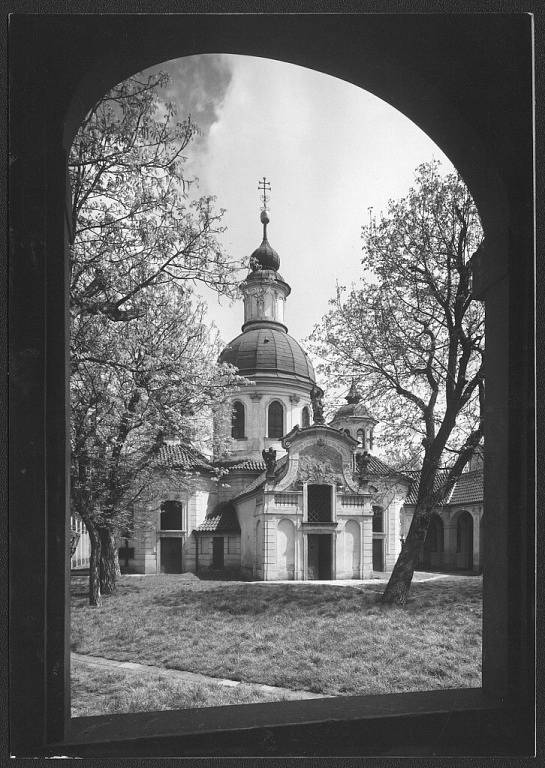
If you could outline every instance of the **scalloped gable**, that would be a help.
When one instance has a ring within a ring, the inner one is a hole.
[[[282,439],[282,446],[287,450],[292,447],[296,446],[299,440],[303,440],[307,443],[309,437],[314,436],[319,445],[319,439],[335,442],[336,440],[351,452],[354,448],[358,446],[358,441],[340,430],[336,429],[325,424],[313,424],[308,427],[301,428],[297,425],[286,435]]]

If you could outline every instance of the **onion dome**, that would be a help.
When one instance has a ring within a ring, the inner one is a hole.
[[[252,271],[261,270],[270,270],[277,271],[280,265],[280,259],[278,254],[270,245],[267,239],[266,227],[270,220],[268,213],[265,209],[261,211],[260,219],[263,225],[263,239],[261,245],[251,254],[250,261],[250,266]]]
[[[311,361],[298,342],[283,330],[265,322],[256,327],[249,328],[229,343],[220,355],[219,361],[230,364],[238,368],[241,376],[251,376],[258,374],[276,377],[280,379],[289,378],[304,382],[315,383],[315,374]]]

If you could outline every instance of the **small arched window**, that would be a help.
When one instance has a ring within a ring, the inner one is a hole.
[[[364,430],[362,429],[358,429],[357,434],[357,436],[358,444],[363,447],[366,447],[364,443]]]
[[[273,401],[268,408],[268,438],[282,438],[284,430],[283,424],[284,418],[284,410],[282,404],[277,401]]]
[[[310,426],[310,414],[309,409],[306,405],[302,410],[302,427],[305,428]]]
[[[235,439],[244,439],[245,435],[245,411],[243,403],[239,401],[235,401],[233,405],[231,435]]]

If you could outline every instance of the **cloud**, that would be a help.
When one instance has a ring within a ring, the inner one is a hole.
[[[258,179],[266,175],[272,183],[270,241],[281,257],[281,272],[293,288],[285,310],[291,334],[303,339],[324,313],[337,281],[345,284],[358,279],[360,272],[361,226],[367,222],[369,206],[377,213],[387,208],[388,200],[404,195],[412,182],[415,166],[434,157],[443,161],[445,171],[451,166],[437,146],[410,120],[382,100],[345,81],[299,66],[261,58],[218,54],[184,58],[164,65],[174,78],[168,93],[200,122],[203,134],[191,152],[190,167],[200,179],[200,194],[217,194],[219,206],[227,209],[224,243],[236,258],[247,257],[260,242]],[[242,304],[228,308],[211,301],[210,312],[227,340],[238,333],[242,320]]]

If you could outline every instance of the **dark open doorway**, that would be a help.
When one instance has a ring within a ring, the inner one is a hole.
[[[224,569],[224,537],[213,537],[213,544],[212,567],[215,569]]]
[[[308,579],[313,580],[328,580],[332,579],[332,538],[331,534],[308,534],[308,564],[307,571]]]
[[[177,537],[162,537],[160,545],[160,569],[161,573],[182,573],[182,539]]]
[[[380,572],[384,571],[384,540],[381,538],[374,538],[372,545],[372,570]]]

